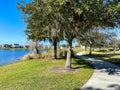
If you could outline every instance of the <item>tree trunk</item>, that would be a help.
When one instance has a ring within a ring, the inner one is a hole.
[[[94,51],[94,45],[92,50]]]
[[[71,68],[71,59],[72,47],[72,41],[71,39],[68,43],[68,49],[67,54],[67,58],[65,67],[69,69]]]
[[[87,45],[85,45],[85,51],[87,51]]]
[[[38,43],[37,42],[33,42],[30,46],[30,50],[31,50],[33,54],[39,54],[38,45]]]
[[[116,54],[116,47],[114,47],[114,51],[113,54]]]
[[[57,59],[57,41],[55,39],[53,43],[54,47],[54,59]]]
[[[116,52],[116,40],[114,40],[114,50],[113,54],[117,53]]]
[[[89,55],[92,55],[92,45],[90,43],[90,50]]]

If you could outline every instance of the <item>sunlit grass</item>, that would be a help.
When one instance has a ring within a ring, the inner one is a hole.
[[[50,72],[50,69],[57,66],[64,66],[65,62],[65,60],[55,60],[57,61],[49,60],[35,60],[23,61],[12,64],[5,66],[1,66],[0,69],[0,90],[71,90],[80,88],[91,76],[93,72],[93,70],[92,66],[88,63],[82,60],[78,59],[73,59],[74,64],[72,64],[74,68],[75,67],[79,67],[79,72],[75,73],[54,73]]]
[[[104,52],[94,51],[93,50],[92,55],[88,55],[88,51],[84,53],[86,54],[85,55],[89,56],[90,57],[96,58],[110,62],[119,66],[120,66],[120,51],[116,51],[115,55],[114,52],[115,51],[108,51]]]
[[[75,54],[81,52],[85,50],[82,48],[77,47],[79,48],[75,48],[71,49],[73,50]]]

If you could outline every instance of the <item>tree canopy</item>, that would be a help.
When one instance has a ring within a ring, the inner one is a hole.
[[[57,38],[58,36],[59,40],[61,38],[67,41],[68,43],[68,50],[66,63],[65,67],[67,68],[71,68],[71,57],[72,43],[73,39],[80,35],[82,33],[80,32],[85,32],[89,30],[91,30],[97,27],[106,28],[113,28],[119,25],[120,23],[120,1],[118,0],[32,0],[31,2],[25,3],[20,3],[19,1],[18,5],[19,9],[21,9],[23,13],[27,16],[28,30],[27,32],[30,39],[40,40],[44,38],[44,34],[45,36],[45,38],[50,38],[54,37]]]

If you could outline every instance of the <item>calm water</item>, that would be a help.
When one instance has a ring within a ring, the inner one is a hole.
[[[28,50],[0,50],[0,65],[4,65],[12,63],[17,61],[21,58],[26,54],[30,53],[30,51]]]
[[[30,53],[30,51],[28,50],[0,50],[0,66],[3,65],[9,64],[20,60],[24,55]],[[40,51],[43,52],[45,52],[45,50]]]

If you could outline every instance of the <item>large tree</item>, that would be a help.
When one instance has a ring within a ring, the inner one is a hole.
[[[59,26],[59,30],[58,28],[55,28],[55,30],[58,29],[64,38],[68,43],[68,50],[66,63],[65,67],[67,68],[71,68],[71,57],[72,43],[73,39],[77,37],[77,36],[82,33],[79,32],[84,31],[82,32],[86,31],[91,30],[97,27],[106,28],[110,27],[114,27],[118,25],[120,20],[120,15],[119,17],[120,9],[120,4],[119,0],[33,0],[33,2],[32,3],[28,3],[24,6],[25,5],[19,5],[24,7],[23,8],[22,11],[25,12],[29,13],[30,15],[31,16],[35,14],[36,16],[34,17],[38,20],[37,24],[41,23],[42,21],[42,25],[40,25],[40,29],[42,26],[42,30],[47,27],[49,28],[46,30],[50,30],[54,29],[54,26],[57,27]]]
[[[27,30],[25,31],[29,39],[30,39],[36,42],[37,41],[39,41],[45,39],[51,40],[49,41],[52,42],[54,47],[54,57],[56,60],[57,56],[57,44],[62,38],[60,32],[60,27],[59,29],[60,25],[58,19],[59,21],[59,18],[58,13],[54,13],[58,10],[55,10],[57,9],[51,10],[52,7],[51,2],[42,0],[35,0],[31,2],[29,2],[24,4],[24,2],[18,3],[19,10],[20,9],[21,9],[25,16],[25,18],[27,25]]]
[[[119,23],[119,14],[120,8],[119,1],[101,0],[70,0],[66,0],[64,4],[60,7],[63,7],[60,13],[64,19],[63,26],[64,28],[62,29],[64,34],[62,35],[65,35],[65,39],[67,40],[68,44],[68,50],[66,64],[65,68],[71,68],[71,56],[72,44],[72,40],[78,36],[82,30],[83,32],[88,31],[89,31],[97,27],[106,28],[114,27],[118,25]]]

